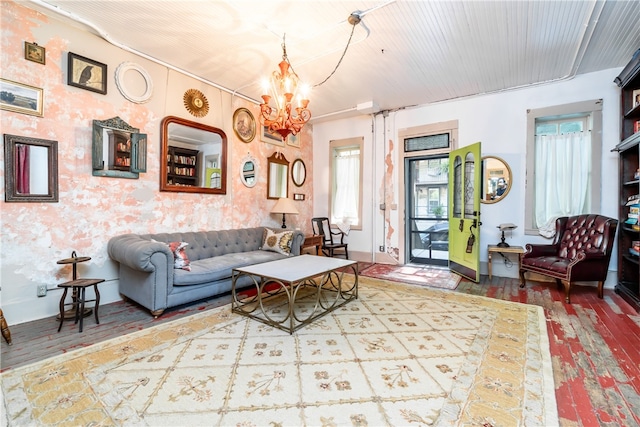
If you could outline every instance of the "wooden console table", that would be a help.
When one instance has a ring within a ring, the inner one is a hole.
[[[521,266],[522,256],[525,252],[523,247],[519,246],[502,247],[495,245],[488,245],[488,274],[490,282],[492,278],[492,253],[496,252],[501,254],[508,253],[513,253],[518,254],[518,278]]]
[[[312,247],[316,247],[316,255],[320,256],[322,254],[321,250],[323,241],[323,235],[309,235],[304,237],[305,239],[302,245],[300,250],[301,254],[303,249]]]

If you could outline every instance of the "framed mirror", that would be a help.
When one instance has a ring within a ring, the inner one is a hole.
[[[5,155],[4,159],[5,165],[5,202],[58,202],[58,178],[57,141],[53,141],[13,135],[4,134]]]
[[[301,159],[296,159],[292,165],[292,181],[297,187],[301,187],[304,183],[306,179],[306,167],[304,161]]]
[[[278,199],[282,197],[288,197],[288,187],[289,163],[286,159],[283,154],[279,152],[276,152],[268,158],[267,195],[267,199]]]
[[[214,194],[226,194],[227,156],[227,136],[223,130],[203,124],[172,116],[163,119],[161,127],[160,191]]]
[[[510,191],[512,184],[512,173],[508,164],[501,158],[493,156],[484,156],[482,159],[482,195],[481,202],[487,204],[496,203],[504,198]]]
[[[92,155],[92,176],[99,176],[138,179],[139,173],[146,172],[147,135],[139,133],[139,129],[131,126],[118,117],[105,120],[93,120]]]
[[[252,156],[248,155],[242,160],[240,171],[241,180],[245,186],[250,188],[255,186],[257,182],[257,168],[258,168],[256,160]]]

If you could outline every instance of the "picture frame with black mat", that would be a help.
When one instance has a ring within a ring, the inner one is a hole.
[[[107,94],[107,65],[71,52],[68,55],[67,84],[76,87],[102,94]]]

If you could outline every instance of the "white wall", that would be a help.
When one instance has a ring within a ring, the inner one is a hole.
[[[495,204],[483,204],[481,208],[482,225],[480,236],[480,248],[499,242],[498,223],[511,222],[519,226],[508,238],[508,243],[515,245],[549,242],[540,236],[524,235],[524,219],[527,110],[594,99],[603,99],[603,147],[601,156],[603,179],[601,214],[617,218],[618,194],[617,190],[618,174],[617,154],[611,151],[619,141],[620,89],[612,82],[621,69],[611,69],[576,77],[570,80],[525,88],[388,112],[388,118],[381,111],[375,118],[364,116],[314,124],[314,216],[327,214],[329,171],[329,151],[328,144],[330,140],[361,136],[365,137],[364,168],[365,181],[364,196],[364,218],[362,231],[352,231],[348,238],[349,250],[363,260],[372,259],[379,246],[384,245],[388,254],[386,259],[390,262],[404,263],[403,242],[399,241],[404,222],[403,206],[383,212],[378,207],[384,201],[389,209],[400,200],[402,146],[397,139],[400,129],[453,120],[459,120],[459,148],[478,141],[482,142],[482,155],[494,155],[508,161],[513,173],[513,187],[505,199]],[[515,267],[508,270],[494,258],[493,275],[516,277]],[[483,249],[480,256],[486,274],[487,251]],[[610,274],[606,286],[612,286],[614,275]],[[609,270],[615,270],[615,251]]]

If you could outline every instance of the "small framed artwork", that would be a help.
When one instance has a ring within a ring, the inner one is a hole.
[[[295,147],[300,148],[300,139],[299,135],[296,135],[290,134],[287,139],[287,145]]]
[[[0,109],[42,117],[43,115],[43,89],[3,79],[0,78]]]
[[[640,89],[639,89],[632,91],[632,107],[634,108],[640,106]]]
[[[37,43],[31,43],[24,41],[24,51],[25,59],[38,63],[45,65],[45,59],[46,61],[45,54],[45,48],[37,45]]]
[[[293,195],[293,199],[296,201],[304,201],[305,199],[305,194],[299,193],[294,193]]]
[[[68,74],[67,83],[68,85],[103,94],[107,94],[107,65],[70,52],[68,54]]]
[[[244,142],[247,143],[251,142],[255,138],[256,132],[256,123],[254,117],[250,111],[246,108],[239,108],[234,112],[233,119],[233,129],[236,136]]]
[[[279,146],[285,146],[285,144],[280,135],[270,133],[267,126],[262,126],[262,140],[263,142]]]

